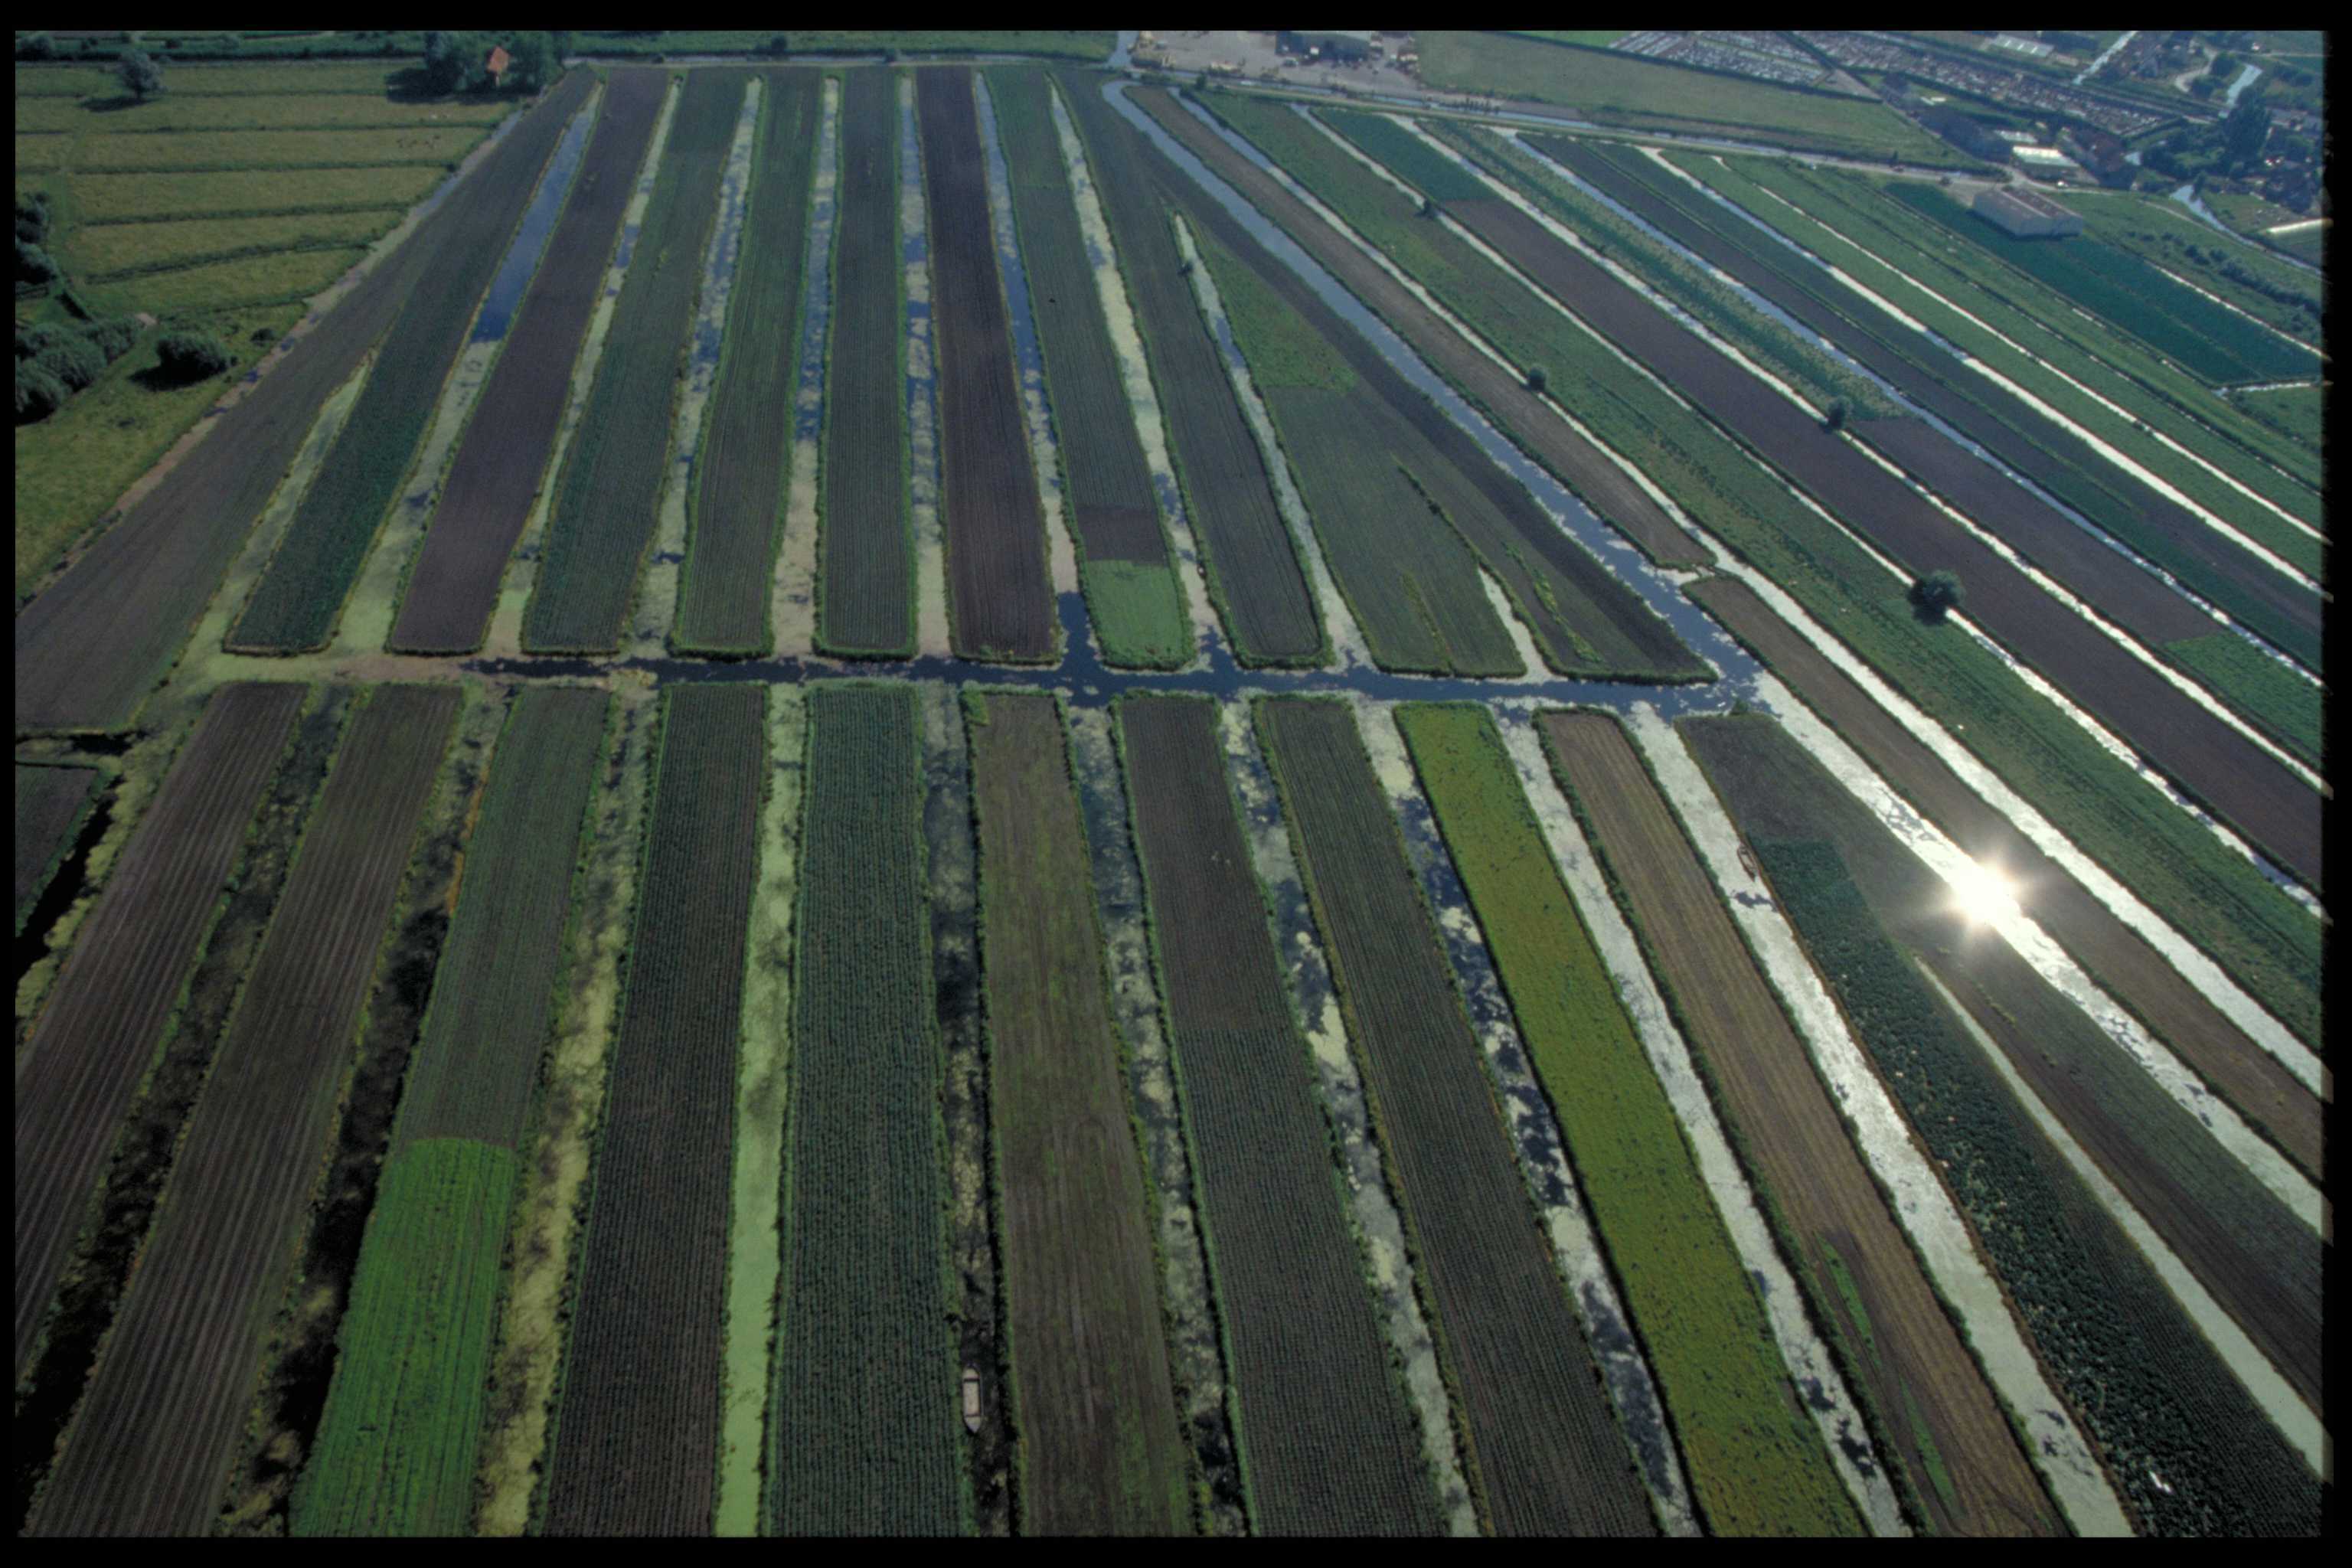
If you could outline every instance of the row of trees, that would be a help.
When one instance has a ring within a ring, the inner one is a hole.
[[[526,92],[535,92],[560,74],[562,57],[570,45],[570,33],[535,32],[428,31],[425,34],[423,71],[427,84],[435,90],[447,94],[512,87]],[[505,47],[510,60],[501,79],[492,79],[487,65],[493,47]]]

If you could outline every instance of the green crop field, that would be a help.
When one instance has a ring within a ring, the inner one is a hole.
[[[2253,244],[2231,242],[2176,204],[2135,195],[2070,193],[2067,201],[2084,218],[2087,233],[2180,276],[2274,327],[2315,346],[2323,342],[2325,292],[2320,275],[2283,261]]]

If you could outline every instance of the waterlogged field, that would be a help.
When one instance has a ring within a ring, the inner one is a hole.
[[[74,33],[18,79],[19,253],[39,235],[67,275],[18,294],[20,408],[90,381],[18,434],[17,1521],[23,1532],[267,1535],[2310,1534],[2326,1464],[2325,684],[2324,301],[2311,278],[2138,198],[2084,193],[2093,236],[2021,251],[1884,161],[1940,155],[1892,108],[1605,52],[1610,35],[1420,35],[1433,110],[1139,82],[1092,66],[1129,34],[793,32],[574,34],[589,62],[535,90],[431,95],[415,62],[165,64],[166,91],[134,100]],[[1956,853],[2006,868],[2023,922],[1972,923],[1949,899]],[[224,338],[227,369],[171,384],[158,339],[191,324]],[[1958,616],[1915,615],[1906,579],[1939,564],[1965,578]],[[1727,140],[1877,160],[1879,172],[1718,150]],[[1468,97],[1555,105],[1570,124],[1486,120]],[[125,354],[82,320],[147,309]]]

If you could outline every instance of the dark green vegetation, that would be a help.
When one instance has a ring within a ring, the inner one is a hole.
[[[908,510],[907,395],[903,278],[898,233],[898,107],[895,75],[879,69],[846,73],[838,121],[842,165],[837,193],[824,456],[819,476],[820,547],[817,645],[829,652],[899,658],[912,651],[914,637],[914,561]]]
[[[1463,879],[1594,1221],[1646,1350],[1687,1468],[1694,1500],[1710,1529],[1721,1534],[1853,1534],[1863,1531],[1815,1426],[1798,1405],[1752,1285],[1724,1227],[1664,1093],[1558,870],[1511,763],[1484,710],[1467,705],[1404,704],[1397,718],[1453,859]]]
[[[1090,620],[1108,664],[1174,668],[1192,657],[1192,634],[1160,518],[1151,478],[1105,319],[1096,277],[1067,178],[1045,73],[1033,68],[992,69],[988,80],[1022,243],[1023,259],[1043,358]]]
[[[583,1238],[574,1264],[562,1379],[539,1499],[546,1530],[560,1533],[709,1533],[714,1510],[720,1425],[729,1217],[748,916],[761,862],[757,828],[768,774],[763,686],[685,683],[667,691],[635,918]]]
[[[2323,446],[2326,433],[2325,408],[2327,389],[2322,384],[2245,392],[2236,398],[2236,405],[2253,418],[2317,452]]]
[[[391,910],[460,700],[455,687],[383,686],[374,691],[356,718],[307,825],[299,857],[251,970],[161,1201],[153,1229],[30,1523],[37,1533],[205,1533],[215,1521],[253,1407],[263,1353],[288,1289],[289,1256],[307,1215],[353,1060],[353,1037]]]
[[[1298,1030],[1230,794],[1212,703],[1189,698],[1125,698],[1117,711],[1177,1084],[1200,1204],[1200,1218],[1232,1384],[1230,1395],[1250,1523],[1259,1534],[1436,1532],[1440,1523],[1434,1490],[1375,1309],[1317,1090],[1314,1067]]]
[[[1685,721],[1684,731],[1758,853],[1775,894],[1980,1238],[2053,1376],[2105,1455],[2110,1474],[2143,1528],[2164,1534],[2302,1534],[2319,1528],[2318,1483],[2180,1310],[2143,1257],[2032,1121],[1958,1019],[1938,999],[1853,879],[1853,863],[1803,826],[1813,804],[1837,788],[1765,718]]]
[[[2131,334],[2210,383],[2284,379],[2316,373],[2319,357],[2168,277],[2133,254],[2084,235],[2053,244],[2009,235],[1975,216],[1941,189],[1899,181],[1887,186],[1887,194],[2042,282],[2117,329]]]
[[[2177,204],[2137,195],[2072,194],[2067,203],[2084,218],[2086,232],[2110,246],[2128,250],[2150,264],[2170,271],[2308,344],[2321,346],[2325,331],[2325,296],[2322,274],[2282,260],[2254,245],[2223,238]]]
[[[1171,228],[1160,188],[1162,162],[1103,100],[1099,78],[1062,71],[1055,77],[1085,142],[1090,172],[1118,258],[1171,441],[1170,455],[1215,602],[1237,661],[1246,665],[1319,665],[1328,657],[1328,639],[1285,523],[1276,508],[1262,455],[1240,408],[1222,356],[1203,321]]]
[[[2166,644],[2163,651],[2173,660],[2196,674],[2216,689],[2236,693],[2264,728],[2317,769],[2325,764],[2324,689],[2233,633],[2218,631]]]
[[[609,702],[600,690],[542,686],[521,691],[509,714],[467,849],[458,904],[438,968],[341,1331],[341,1348],[322,1421],[294,1500],[290,1528],[298,1534],[463,1535],[471,1530],[486,1386],[518,1167],[552,1005],[584,809],[596,772]]]
[[[1515,1161],[1500,1110],[1384,795],[1366,756],[1351,710],[1339,701],[1261,701],[1255,710],[1363,1076],[1371,1120],[1393,1171],[1408,1234],[1423,1272],[1442,1363],[1458,1405],[1475,1488],[1489,1527],[1505,1534],[1642,1533],[1653,1528],[1646,1499]]]
[[[804,261],[823,83],[806,72],[771,72],[761,78],[763,95],[748,201],[738,247],[718,374],[696,462],[687,560],[683,565],[672,646],[683,652],[761,655],[772,650],[769,592],[788,479],[800,358]]]
[[[1129,1116],[1118,1036],[1107,1006],[1102,940],[1093,914],[1087,843],[1071,785],[1059,710],[1049,695],[967,694],[980,862],[990,1062],[990,1098],[1015,1428],[1019,1432],[1020,1527],[1024,1534],[1178,1534],[1191,1531],[1190,1459],[1179,1426],[1159,1300],[1150,1197]]]
[[[101,776],[95,768],[29,765],[20,763],[16,767],[15,888],[16,929],[21,935],[27,916],[69,850],[86,816]]]
[[[969,1529],[971,1507],[957,1413],[958,1382],[945,1227],[945,1142],[940,1107],[943,1065],[929,952],[919,727],[913,687],[828,683],[811,689],[793,1009],[793,1073],[782,1203],[783,1244],[764,1479],[763,1527],[775,1533],[955,1533]]]
[[[232,648],[292,653],[323,646],[432,420],[457,357],[467,342],[480,297],[499,267],[552,143],[538,167],[509,171],[523,185],[520,200],[506,205],[468,209],[467,227],[446,234],[430,256],[406,305],[392,324],[345,425],[310,485],[241,616],[226,640]],[[557,96],[567,117],[586,97],[592,81],[582,73],[567,79]]]
[[[619,643],[654,524],[669,453],[675,398],[730,146],[735,135],[747,82],[742,72],[689,72],[667,133],[662,169],[645,210],[586,405],[574,430],[546,524],[539,577],[524,617],[523,646],[535,652],[611,649]]]

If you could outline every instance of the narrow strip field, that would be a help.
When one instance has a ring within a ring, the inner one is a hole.
[[[906,335],[898,221],[898,109],[895,74],[882,69],[845,72],[839,119],[842,156],[833,272],[832,338],[826,365],[824,450],[819,471],[821,540],[818,645],[832,653],[903,658],[914,646],[914,571],[908,491]]]
[[[946,1319],[955,1288],[947,1255],[945,1140],[940,1112],[943,1065],[929,945],[919,721],[914,687],[827,683],[812,687],[795,983],[793,1077],[783,1193],[780,1326],[772,1366],[762,1525],[768,1533],[959,1533],[970,1530],[972,1508],[959,1418],[955,1329]]]
[[[1618,721],[1612,715],[1551,712],[1541,721],[1558,769],[1743,1154],[1783,1233],[1783,1247],[1874,1420],[1877,1449],[1900,1464],[1907,1507],[1938,1534],[2054,1535],[2065,1532],[1984,1377],[1922,1271],[1798,1037]]]
[[[122,853],[66,960],[17,1067],[15,1107],[16,1366],[26,1376],[42,1320],[152,1055],[303,698],[299,686],[239,684],[216,693]]]
[[[293,1501],[294,1534],[463,1536],[472,1529],[484,1400],[520,1145],[553,1013],[553,995],[583,820],[604,733],[608,698],[593,689],[537,686],[518,695],[493,757],[493,773],[466,850],[459,901],[404,1088],[393,1142],[342,1325],[341,1352],[321,1424]]]
[[[384,686],[361,709],[307,826],[298,859],[255,962],[160,1205],[154,1228],[29,1525],[39,1534],[203,1534],[215,1521],[258,1386],[261,1358],[289,1284],[289,1266],[352,1066],[353,1034],[404,868],[460,700],[455,687]]]
[[[1132,409],[1124,386],[1057,141],[1044,70],[1024,67],[993,68],[987,77],[1003,150],[1073,519],[1089,616],[1107,662],[1118,666],[1172,668],[1192,658],[1192,638]]]
[[[696,463],[692,527],[672,641],[683,652],[763,655],[773,644],[767,616],[782,508],[787,494],[813,172],[823,82],[805,72],[777,71],[761,77],[764,96],[753,181],[738,249],[717,383]]]
[[[19,763],[16,769],[15,888],[16,929],[21,934],[26,920],[68,853],[101,778],[96,768],[37,766]]]
[[[465,652],[479,647],[497,600],[507,561],[537,496],[571,386],[574,362],[603,285],[617,233],[669,90],[668,72],[617,69],[606,88],[594,132],[561,219],[455,456],[390,639],[394,648],[420,652]]]
[[[1023,664],[1051,661],[1057,625],[1045,562],[1045,521],[1022,406],[1007,309],[998,270],[971,68],[927,68],[915,74],[929,215],[934,330],[942,439],[943,510],[954,647],[960,656]]]
[[[1753,1286],[1743,1270],[1669,1104],[1546,847],[1522,787],[1485,710],[1466,705],[1403,704],[1398,722],[1481,927],[1632,1316],[1646,1348],[1690,1474],[1693,1496],[1712,1531],[1725,1534],[1858,1534],[1863,1527],[1811,1422],[1799,1409]]]
[[[1128,698],[1116,709],[1178,1085],[1232,1387],[1231,1398],[1250,1524],[1258,1534],[1436,1532],[1436,1496],[1382,1331],[1341,1192],[1310,1059],[1278,970],[1261,896],[1237,823],[1210,702],[1187,698]]]
[[[1364,1078],[1373,1125],[1396,1172],[1408,1234],[1426,1278],[1435,1331],[1488,1523],[1499,1534],[1643,1533],[1654,1528],[1644,1492],[1517,1168],[1493,1088],[1350,709],[1337,701],[1267,700],[1256,710]]]
[[[1189,1453],[1181,1432],[1160,1305],[1149,1194],[1126,1096],[1121,1042],[1107,1006],[1103,942],[1094,916],[1087,847],[1072,788],[1059,710],[1053,697],[994,692],[967,695],[980,847],[992,1116],[1015,1426],[1020,1435],[1018,1518],[1024,1534],[1188,1534],[1193,1522]]]
[[[759,858],[752,851],[765,781],[764,687],[688,683],[665,693],[654,801],[643,854],[637,907],[580,1255],[575,1265],[562,1382],[539,1500],[545,1530],[559,1534],[709,1534],[713,1520],[720,1423],[727,1251],[746,931]]]
[[[2039,1131],[1979,1047],[1879,922],[1836,848],[1799,826],[1797,837],[1771,837],[1770,824],[1798,822],[1837,786],[1768,718],[1688,720],[1680,728],[1755,850],[1773,890],[1860,1039],[1969,1217],[2052,1375],[2101,1448],[2117,1489],[2143,1530],[2163,1534],[2306,1534],[2319,1528],[2319,1486],[2300,1455],[2288,1446],[2179,1306],[2142,1254]]]
[[[670,444],[679,368],[705,263],[728,149],[735,135],[748,80],[744,72],[689,72],[664,148],[663,167],[645,212],[584,411],[572,436],[548,517],[539,576],[523,620],[523,646],[532,652],[607,650],[616,647],[652,533]]]
[[[552,134],[533,138],[541,163],[504,169],[521,193],[509,205],[468,206],[463,226],[442,236],[386,338],[392,349],[381,356],[332,449],[308,489],[227,642],[234,648],[290,653],[325,646],[373,541],[413,460],[444,391],[452,364],[467,340],[478,306],[557,140]],[[573,72],[548,98],[540,125],[568,121],[595,85],[588,72]]]
[[[431,259],[488,211],[512,216],[569,116],[551,99],[512,129],[391,254],[382,258],[318,324],[296,342],[149,492],[101,534],[79,560],[17,615],[16,625],[16,722],[21,730],[100,730],[125,727],[174,658],[303,442],[327,395],[348,380],[394,320]]]
[[[1100,77],[1060,71],[1055,77],[1086,144],[1090,172],[1118,256],[1171,438],[1171,457],[1181,489],[1185,516],[1201,547],[1210,587],[1238,661],[1245,665],[1315,665],[1325,658],[1328,637],[1276,500],[1262,456],[1239,406],[1218,347],[1206,331],[1155,184],[1156,156],[1105,100]]]

